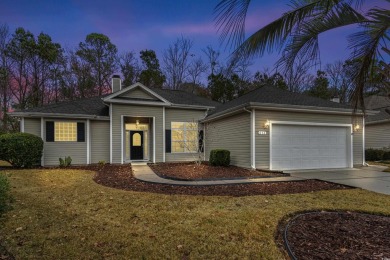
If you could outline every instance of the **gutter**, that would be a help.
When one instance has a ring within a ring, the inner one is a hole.
[[[56,118],[68,118],[85,119],[104,120],[110,120],[110,117],[108,116],[84,115],[86,114],[75,114],[55,113],[48,113],[30,112],[12,112],[8,113],[10,116],[21,117],[37,117]]]

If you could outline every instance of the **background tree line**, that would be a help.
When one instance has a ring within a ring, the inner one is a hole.
[[[314,74],[311,65],[303,59],[298,61],[292,70],[282,73],[275,68],[255,71],[251,58],[223,58],[219,51],[209,46],[202,49],[201,55],[194,55],[192,39],[179,38],[164,50],[161,57],[161,64],[155,50],[142,50],[138,54],[132,51],[119,53],[117,47],[104,34],[90,33],[77,47],[69,49],[63,48],[60,43],[54,42],[48,34],[41,33],[37,36],[23,28],[17,28],[12,34],[6,24],[0,26],[0,125],[3,130],[14,130],[18,127],[17,123],[5,113],[15,109],[26,109],[57,102],[108,94],[111,90],[111,78],[113,74],[121,74],[124,86],[128,86],[136,82],[140,82],[149,87],[165,88],[188,91],[221,102],[227,102],[256,88],[267,85],[295,92],[304,92],[309,95],[327,99],[338,96],[343,104],[348,102],[353,83],[351,71],[355,61],[338,61],[332,64],[328,64]],[[366,89],[367,93],[376,93],[390,90],[383,88],[383,81],[388,82],[388,65],[378,63],[377,68],[378,72]],[[383,75],[383,70],[387,70],[387,77]]]

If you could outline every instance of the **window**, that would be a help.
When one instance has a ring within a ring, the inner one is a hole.
[[[77,141],[77,123],[75,122],[55,122],[54,128],[55,130],[55,136],[54,141]]]
[[[172,153],[184,153],[197,152],[198,146],[198,124],[194,122],[171,122],[171,149]]]

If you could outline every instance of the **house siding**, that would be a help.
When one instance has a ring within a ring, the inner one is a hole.
[[[90,132],[91,152],[90,150],[91,158],[91,163],[97,163],[100,161],[105,161],[107,164],[110,160],[110,121],[90,121]]]
[[[122,116],[135,117],[155,117],[155,150],[156,148],[155,155],[156,162],[163,162],[163,107],[157,106],[140,106],[130,105],[112,104],[112,163],[122,163],[121,160],[122,156],[121,152],[122,144],[124,149],[124,146],[122,136],[121,121]],[[150,130],[151,137],[150,141],[153,145],[153,126],[151,123],[150,127],[151,131]],[[153,161],[153,148],[150,151],[150,160]],[[124,160],[125,158],[124,154],[123,156]]]
[[[43,159],[44,165],[52,166],[55,165],[59,165],[59,157],[63,158],[69,155],[72,159],[72,164],[77,165],[83,164],[87,164],[87,131],[85,131],[86,136],[85,137],[85,142],[47,142],[44,140],[44,155]],[[78,122],[84,122],[86,128],[86,120],[81,120],[59,119],[45,119],[44,126],[44,139],[46,135],[46,121],[57,121]]]
[[[27,133],[28,133],[41,137],[41,119],[39,118],[24,118],[24,132]]]
[[[156,100],[158,99],[153,96],[138,88],[136,88],[131,90],[130,90],[120,95],[120,97],[124,97],[138,99],[143,99]]]
[[[270,143],[269,141],[270,137],[268,129],[264,129],[264,125],[267,120],[274,121],[302,122],[309,123],[319,123],[342,124],[351,124],[353,123],[351,115],[335,115],[321,114],[309,113],[279,112],[273,111],[255,110],[255,146],[256,168],[265,169],[269,169],[270,153]],[[362,128],[358,132],[354,133],[353,140],[353,161],[354,165],[363,164],[363,159],[362,142],[363,138],[362,133]],[[257,134],[260,130],[268,132],[266,135],[261,135]],[[362,122],[361,118],[357,121],[362,127]]]
[[[366,149],[371,148],[377,148],[390,147],[390,123],[386,122],[388,123],[383,123],[370,125],[366,125],[365,128],[366,138],[365,136],[366,145]]]
[[[179,109],[171,109],[165,108],[165,129],[171,129],[171,122],[196,122],[205,117],[206,110],[201,110]],[[166,162],[183,161],[193,161],[197,160],[198,153],[166,153],[165,158]]]
[[[246,112],[224,118],[219,120],[206,123],[206,141],[205,145],[206,151],[206,160],[209,160],[210,151],[214,149],[225,149],[230,150],[231,164],[242,167],[250,168],[251,155],[250,128],[250,113]]]

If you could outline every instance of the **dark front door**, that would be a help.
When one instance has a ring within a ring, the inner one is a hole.
[[[143,160],[143,131],[130,131],[130,154],[131,160]]]

